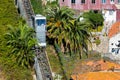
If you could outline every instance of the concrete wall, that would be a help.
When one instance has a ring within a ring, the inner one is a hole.
[[[102,42],[98,45],[95,44],[97,43],[92,43],[92,49],[89,45],[89,50],[93,50],[101,53],[108,53],[108,47],[109,43],[108,45],[109,41],[108,43],[108,37],[102,36],[102,34],[99,38],[101,41]]]

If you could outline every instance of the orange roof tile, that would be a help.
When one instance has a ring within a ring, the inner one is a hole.
[[[76,74],[71,76],[73,80],[120,80],[120,75],[119,77],[120,73],[120,72],[87,72],[89,73],[80,74]]]
[[[118,22],[114,23],[111,27],[111,28],[108,33],[108,37],[110,38],[119,32],[120,32],[120,22]]]
[[[97,61],[96,62],[90,61],[85,64],[91,66],[95,67],[100,64],[101,70],[107,70],[111,68],[112,67],[114,67],[116,69],[120,69],[120,64],[119,64],[112,62],[107,61],[105,62],[103,60]]]

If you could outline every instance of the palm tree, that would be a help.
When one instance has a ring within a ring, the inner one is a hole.
[[[56,42],[60,45],[61,44],[63,39],[66,37],[65,34],[65,29],[67,28],[66,24],[67,26],[67,22],[69,19],[73,19],[73,13],[74,15],[73,11],[70,11],[72,10],[66,7],[59,8],[61,7],[57,6],[56,6],[56,7],[52,9],[50,8],[49,8],[46,10],[47,12],[46,11],[48,18],[47,28],[49,35],[48,37],[50,38],[54,38],[55,39],[55,43]]]
[[[48,18],[47,25],[48,35],[46,36],[50,37],[48,38],[53,40],[53,43],[57,51],[58,58],[60,62],[61,66],[61,68],[63,71],[63,73],[66,79],[67,79],[67,77],[65,73],[64,65],[62,53],[65,52],[70,53],[70,56],[72,52],[77,53],[79,54],[80,58],[82,57],[82,53],[86,53],[87,56],[88,46],[90,33],[88,29],[89,26],[91,26],[91,24],[85,20],[84,21],[80,21],[79,18],[75,19],[74,17],[73,19],[74,13],[71,9],[70,9],[66,7],[61,7],[61,9],[58,5],[57,7],[53,8],[52,9],[48,7],[46,12],[47,14],[47,20]],[[61,50],[59,49],[63,49],[63,51]]]
[[[48,22],[47,24],[47,28],[49,35],[49,36],[47,37],[52,38],[54,39],[54,43],[56,43],[60,45],[60,46],[63,45],[63,40],[65,40],[66,36],[66,31],[65,30],[68,26],[67,25],[67,21],[68,23],[69,19],[73,19],[73,16],[74,12],[70,9],[66,7],[59,8],[61,7],[57,6],[54,8],[47,8],[46,12],[47,10],[46,14],[47,13]]]
[[[81,60],[82,54],[82,53],[86,53],[87,56],[88,50],[88,45],[90,42],[89,38],[91,33],[90,32],[88,28],[89,27],[92,25],[84,21],[80,21],[79,16],[78,18],[74,20],[70,20],[68,24],[71,28],[70,27],[68,33],[67,37],[68,35],[67,39],[69,39],[70,49],[70,51],[74,51],[74,53],[79,53],[80,58]]]
[[[93,24],[88,21],[89,20],[84,19],[83,21],[80,21],[80,17],[79,17],[76,19],[73,18],[74,13],[73,12],[72,10],[66,7],[61,7],[63,8],[57,7],[54,9],[55,8],[51,9],[49,8],[47,9],[48,21],[47,27],[49,35],[48,37],[51,38],[53,38],[55,43],[56,43],[61,46],[62,45],[64,49],[64,51],[69,51],[70,54],[73,50],[74,52],[75,53],[79,53],[80,55],[80,59],[81,57],[83,52],[87,54],[88,48],[88,43],[90,43],[89,37],[90,35],[89,27],[93,26],[91,25]]]
[[[47,8],[46,12],[47,14],[48,23],[47,21],[47,28],[49,36],[48,36],[50,40],[51,38],[54,39],[53,43],[56,48],[60,49],[61,45],[63,47],[61,48],[65,48],[63,46],[64,42],[66,42],[67,38],[66,31],[68,26],[67,25],[67,21],[68,23],[69,19],[73,19],[73,16],[74,12],[70,9],[66,7],[59,8],[61,7],[57,6],[54,8],[49,8],[51,7]],[[67,79],[64,68],[63,65],[64,67],[64,62],[63,64],[61,53],[62,55],[61,50],[59,52],[57,49],[58,55],[58,56],[61,66],[62,71],[63,69],[63,73],[64,75],[66,80],[67,80]]]
[[[13,27],[15,28],[11,27],[9,28],[9,32],[5,34],[6,43],[8,47],[9,49],[10,47],[10,53],[9,51],[8,56],[13,58],[18,64],[19,65],[23,66],[24,67],[30,68],[32,65],[34,61],[34,51],[32,49],[33,47],[36,43],[36,39],[33,38],[34,34],[35,36],[34,30],[26,25],[23,25],[21,22],[18,27]]]

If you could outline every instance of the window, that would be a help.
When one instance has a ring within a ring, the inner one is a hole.
[[[113,45],[113,43],[110,44]]]
[[[114,0],[110,0],[110,3],[113,4],[114,4]]]
[[[71,3],[75,3],[75,0],[71,0]]]
[[[118,54],[119,53],[119,49],[118,48],[115,50],[115,54]]]
[[[92,3],[95,4],[95,0],[92,0]]]
[[[117,55],[118,54],[120,49],[118,48],[112,48],[111,52],[116,54]]]
[[[114,3],[114,0],[110,0],[111,3]]]
[[[120,0],[118,0],[119,5],[120,4]]]
[[[115,50],[116,49],[112,48],[111,52],[115,52]]]
[[[113,11],[111,9],[109,12],[109,15],[113,15]]]
[[[111,2],[114,2],[114,0],[111,0]]]
[[[85,0],[81,0],[81,3],[84,4],[85,4]]]
[[[106,3],[106,0],[102,0],[102,3]]]
[[[42,24],[45,25],[46,24],[46,20],[44,19],[37,19],[36,22],[37,26],[41,26]]]

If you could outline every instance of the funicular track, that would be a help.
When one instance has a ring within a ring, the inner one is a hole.
[[[32,21],[32,17],[34,14],[34,12],[32,8],[30,0],[22,0],[23,4],[26,14],[26,20],[28,24],[28,25],[32,27],[33,26]]]
[[[42,80],[40,79],[45,80],[53,80],[52,76],[52,72],[50,66],[48,58],[45,47],[37,47],[36,49],[35,47],[35,52],[36,56],[39,66],[38,70],[39,69],[40,69],[40,73],[42,74],[36,76],[43,77],[41,78],[37,78],[37,80]],[[32,7],[30,0],[15,0],[16,2],[15,3],[17,4],[18,8],[22,8],[18,10],[22,10],[19,12],[21,12],[20,15],[22,12],[22,17],[26,17],[24,19],[26,20],[27,24],[31,27],[33,27],[32,17],[35,15],[33,10]]]

